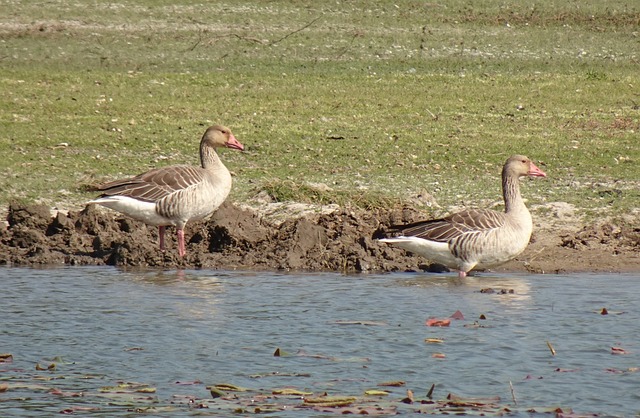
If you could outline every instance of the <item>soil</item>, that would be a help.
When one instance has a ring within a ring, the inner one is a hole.
[[[430,265],[428,261],[375,240],[376,232],[388,225],[425,219],[424,213],[414,207],[368,210],[335,207],[314,208],[301,205],[249,207],[226,202],[209,220],[188,224],[185,230],[187,254],[183,260],[177,254],[175,230],[167,228],[167,252],[159,251],[157,229],[91,204],[81,211],[53,212],[46,206],[12,203],[9,207],[5,227],[0,227],[0,264],[16,266],[51,265],[102,265],[174,268],[195,268],[259,270],[366,272],[413,271],[447,271],[442,266]],[[552,218],[538,221],[530,245],[519,257],[493,270],[500,272],[567,273],[572,272],[640,272],[640,224],[637,217],[630,221],[602,221],[586,225],[563,219],[557,210]]]

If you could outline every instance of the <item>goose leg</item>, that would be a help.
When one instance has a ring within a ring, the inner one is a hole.
[[[178,245],[179,253],[180,257],[184,257],[186,253],[184,235],[184,231],[181,227],[177,230],[178,240]]]
[[[159,233],[159,246],[161,251],[164,252],[165,250],[165,238],[164,240],[165,232],[165,226],[160,226],[158,227]]]
[[[460,279],[464,279],[466,277],[467,273],[465,271],[459,270],[458,275],[458,276]]]

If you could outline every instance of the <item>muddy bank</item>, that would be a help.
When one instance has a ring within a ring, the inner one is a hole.
[[[226,203],[208,221],[194,222],[186,227],[187,255],[183,260],[177,256],[175,230],[168,229],[167,251],[162,254],[157,245],[157,229],[92,205],[81,211],[52,214],[47,206],[10,204],[5,228],[0,228],[0,265],[98,265],[201,268],[223,269],[365,272],[438,270],[438,266],[429,266],[428,261],[375,241],[374,233],[382,225],[416,221],[424,218],[424,214],[411,207],[369,211],[337,208],[329,213],[310,212],[280,221],[269,220],[262,211]],[[609,222],[587,225],[566,231],[543,223],[537,229],[527,250],[516,259],[500,267],[496,271],[527,271],[541,273],[576,272],[640,272],[640,226],[636,223],[617,225]]]

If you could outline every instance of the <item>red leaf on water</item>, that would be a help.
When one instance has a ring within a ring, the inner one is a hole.
[[[56,388],[57,389],[51,389],[49,392],[50,394],[55,395],[67,397],[81,397],[85,395],[81,392],[66,392]]]
[[[98,411],[101,409],[97,407],[90,407],[74,406],[69,408],[59,411],[60,414],[73,414],[76,412],[94,411]]]
[[[426,320],[426,326],[435,327],[446,327],[450,326],[451,319],[430,318]]]
[[[629,352],[624,349],[620,347],[611,347],[611,354],[615,355],[619,355],[628,354]]]
[[[458,310],[453,314],[451,316],[452,319],[460,320],[464,320],[464,316],[460,310]]]

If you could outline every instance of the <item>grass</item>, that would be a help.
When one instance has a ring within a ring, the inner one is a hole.
[[[0,86],[4,93],[0,99],[0,206],[16,198],[37,201],[64,208],[73,207],[92,197],[83,187],[164,164],[196,163],[198,139],[208,124],[228,124],[247,149],[245,153],[222,151],[225,163],[236,175],[232,199],[247,201],[262,188],[284,198],[371,206],[427,191],[443,207],[490,204],[500,199],[499,166],[511,153],[524,153],[539,163],[549,176],[547,180],[527,182],[524,192],[531,202],[567,201],[591,215],[636,213],[640,202],[640,109],[639,84],[640,9],[633,0],[527,3],[491,0],[432,3],[417,1],[332,3],[299,1],[201,3],[145,0],[103,4],[92,2],[0,2]],[[316,183],[324,183],[331,189],[318,196]]]

